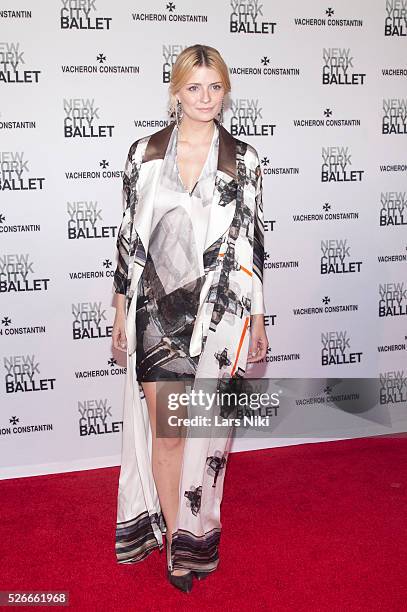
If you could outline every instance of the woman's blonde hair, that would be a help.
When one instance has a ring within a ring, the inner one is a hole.
[[[207,45],[195,44],[184,49],[180,52],[172,68],[169,90],[170,98],[169,111],[171,116],[175,114],[176,99],[175,95],[188,81],[191,71],[197,67],[204,66],[215,69],[220,75],[221,81],[225,91],[225,95],[230,92],[231,86],[229,76],[229,71],[227,66],[217,49]]]

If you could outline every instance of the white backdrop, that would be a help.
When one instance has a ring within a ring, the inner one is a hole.
[[[406,111],[406,11],[401,0],[345,0],[331,8],[319,0],[290,3],[243,1],[183,2],[82,0],[47,0],[0,2],[0,357],[1,379],[0,448],[2,478],[119,465],[125,364],[123,355],[112,354],[110,334],[114,316],[112,278],[116,262],[115,240],[122,213],[121,177],[130,143],[167,125],[168,75],[180,49],[195,43],[210,44],[221,52],[231,71],[231,104],[225,115],[225,128],[256,147],[262,159],[264,185],[266,322],[270,348],[266,362],[247,369],[250,377],[314,379],[377,378],[381,386],[379,406],[366,418],[361,418],[351,401],[346,409],[329,411],[325,389],[308,407],[306,425],[294,435],[235,440],[234,450],[405,430],[407,302]],[[291,421],[305,415],[299,404],[290,414]],[[329,342],[329,365],[323,362]]]

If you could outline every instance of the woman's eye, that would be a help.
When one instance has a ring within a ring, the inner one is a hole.
[[[198,86],[194,85],[189,87],[188,86],[188,91],[196,91],[198,88]],[[218,84],[213,85],[213,87],[216,90],[218,90],[222,88],[222,85]]]

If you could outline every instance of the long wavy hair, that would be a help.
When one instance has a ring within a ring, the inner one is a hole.
[[[188,82],[191,71],[197,67],[204,66],[215,69],[220,75],[222,84],[225,92],[225,97],[231,90],[231,86],[228,67],[217,49],[210,46],[199,44],[195,44],[184,49],[180,52],[172,68],[169,89],[169,93],[170,99],[168,109],[170,117],[175,117],[176,97],[176,93]]]

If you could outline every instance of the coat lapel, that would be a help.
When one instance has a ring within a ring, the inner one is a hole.
[[[236,141],[226,129],[217,122],[219,129],[219,143],[218,160],[214,191],[208,228],[206,237],[205,250],[218,240],[228,229],[233,219],[236,207],[237,183]]]

